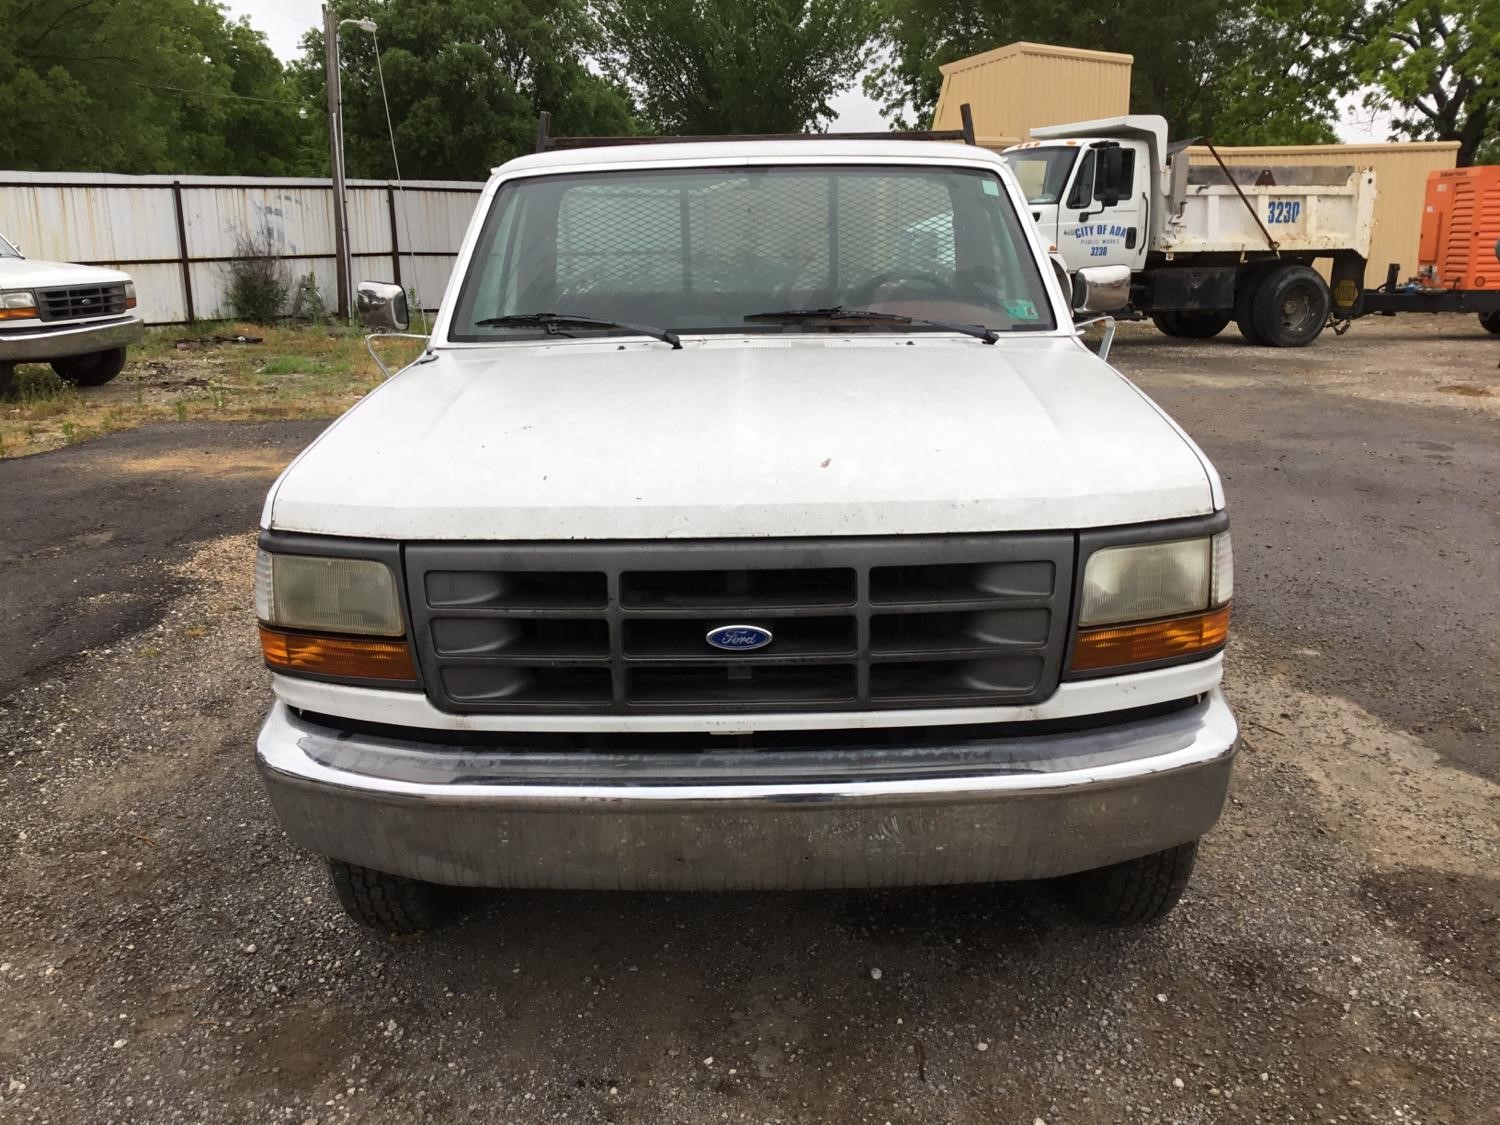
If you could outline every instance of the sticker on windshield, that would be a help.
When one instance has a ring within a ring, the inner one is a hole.
[[[1033,321],[1038,319],[1038,314],[1034,302],[1027,300],[1017,300],[1002,300],[1002,306],[1005,311],[1012,319]]]
[[[998,196],[1000,193],[1000,188],[997,180],[987,178],[981,181],[982,190],[986,195]]]

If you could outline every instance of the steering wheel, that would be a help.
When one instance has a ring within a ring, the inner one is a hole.
[[[884,272],[846,290],[843,296],[843,304],[854,307],[863,307],[873,300],[877,291],[884,286],[899,282],[925,289],[934,296],[951,297],[955,295],[948,281],[932,273],[896,269]]]

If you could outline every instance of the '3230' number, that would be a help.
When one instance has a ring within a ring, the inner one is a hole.
[[[1268,223],[1273,224],[1283,224],[1296,222],[1300,216],[1301,204],[1299,200],[1273,200],[1269,201]]]

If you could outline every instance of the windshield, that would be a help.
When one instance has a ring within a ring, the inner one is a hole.
[[[0,235],[0,258],[4,258],[9,257],[18,258],[22,257],[18,249],[13,245],[9,243],[3,235]]]
[[[1049,147],[1018,150],[1005,153],[1004,158],[1016,176],[1028,202],[1034,205],[1051,205],[1059,201],[1079,151],[1077,147]]]
[[[746,320],[776,310],[868,310],[1012,331],[1054,328],[1042,280],[1009,197],[994,172],[930,166],[789,165],[579,173],[518,179],[502,185],[486,219],[455,308],[450,338],[461,341],[512,339],[547,331],[569,335],[629,334],[628,327],[494,322],[498,319],[551,312],[685,332],[882,332],[941,331],[940,327],[837,317]]]

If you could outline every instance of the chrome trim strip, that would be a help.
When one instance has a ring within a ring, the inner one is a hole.
[[[596,733],[701,731],[722,734],[793,730],[849,729],[976,724],[1070,718],[1162,703],[1208,693],[1222,681],[1223,653],[1202,661],[1139,673],[1062,683],[1048,699],[1033,704],[984,707],[790,713],[610,715],[486,714],[455,715],[437,710],[422,693],[322,683],[273,673],[272,682],[277,698],[296,709],[336,716],[347,716],[371,723],[419,728],[425,731],[560,732]]]

